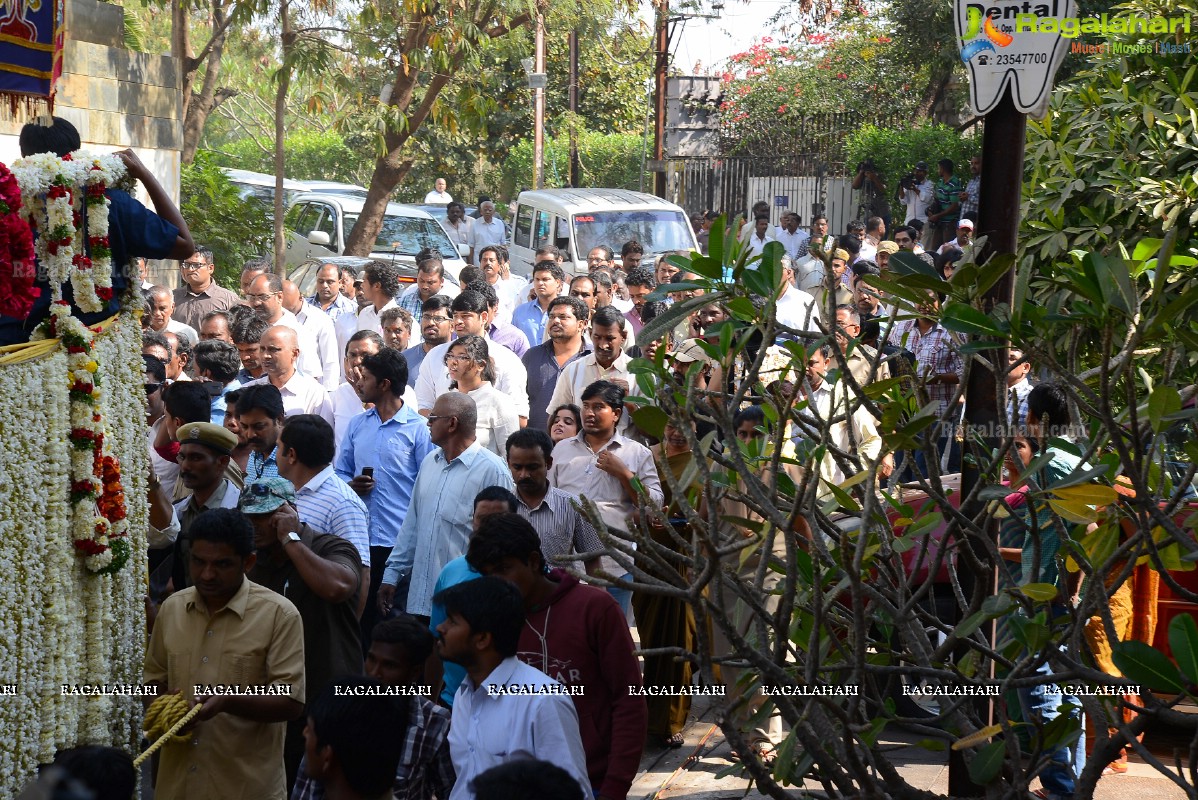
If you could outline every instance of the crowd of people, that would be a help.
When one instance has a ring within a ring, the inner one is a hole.
[[[326,263],[308,297],[264,260],[244,264],[237,293],[216,284],[213,252],[201,246],[181,262],[179,289],[153,285],[141,260],[150,516],[150,637],[143,680],[200,705],[187,746],[164,748],[154,771],[156,798],[502,798],[505,786],[539,787],[537,797],[625,799],[646,747],[681,747],[697,670],[689,660],[637,654],[629,625],[635,624],[642,650],[699,647],[694,611],[678,596],[632,591],[638,549],[629,532],[644,521],[656,547],[677,547],[697,498],[692,442],[716,426],[698,410],[651,433],[634,423],[632,359],[662,354],[675,382],[710,400],[741,378],[710,357],[729,310],[708,302],[653,342],[640,335],[670,305],[702,296],[664,255],[643,265],[644,248],[636,241],[591,249],[587,273],[569,278],[556,247],[541,248],[528,278],[512,274],[504,244],[482,244],[456,279],[435,250],[418,255],[414,280],[393,263],[370,261],[360,273]],[[716,440],[758,454],[781,424],[792,455],[804,453],[804,439],[826,434],[832,446],[809,465],[822,500],[855,472],[875,469],[880,482],[959,469],[960,344],[937,320],[939,294],[907,310],[878,287],[892,255],[905,250],[948,279],[970,244],[974,226],[961,207],[944,206],[921,232],[924,179],[917,164],[914,214],[887,237],[887,219],[870,215],[830,241],[827,218],[817,215],[807,231],[793,212],[772,227],[766,203],[735,234],[755,257],[776,240],[784,252],[773,308],[780,341],[765,344],[757,379],[765,388]],[[854,400],[868,384],[894,376],[940,412],[923,448],[905,457],[882,448],[881,421]],[[1014,420],[1060,426],[1059,399],[1046,384],[1033,391],[1029,361],[1013,349],[1006,387]],[[753,756],[770,763],[782,732],[777,712],[761,720],[761,688],[740,696],[734,668],[723,675]],[[1049,565],[1034,521],[1009,536],[1022,581],[1064,581]],[[1054,794],[1067,797],[1080,764],[1063,752]],[[796,336],[808,343],[808,361],[798,365],[781,343]],[[767,551],[730,566],[744,576],[756,571]],[[1028,464],[1038,447],[1035,431],[1016,450]],[[693,220],[704,249],[714,217]],[[729,502],[727,519],[751,519],[754,512]],[[685,567],[669,567],[656,577],[685,582]],[[798,401],[807,409],[806,424],[787,416]],[[429,202],[451,199],[440,181]],[[1043,700],[1028,713],[1051,714]]]

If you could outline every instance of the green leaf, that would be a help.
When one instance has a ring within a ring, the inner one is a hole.
[[[942,309],[939,322],[947,329],[954,332],[973,335],[1002,337],[1006,332],[997,325],[994,318],[967,304],[955,301],[949,301]]]
[[[936,280],[938,284],[943,285],[943,280],[933,267],[929,266],[925,261],[914,254],[904,250],[900,250],[890,256],[888,263],[889,269],[897,275],[919,275]]]
[[[1155,256],[1160,250],[1163,240],[1155,238],[1144,238],[1139,240],[1136,244],[1132,257],[1133,261],[1145,261]]]
[[[1192,684],[1198,684],[1198,625],[1191,614],[1178,614],[1170,623],[1168,630],[1168,636],[1169,646],[1183,676]]]
[[[1153,390],[1148,402],[1148,415],[1152,429],[1160,434],[1166,426],[1164,418],[1181,410],[1181,399],[1178,390],[1171,386],[1159,383]]]
[[[1134,681],[1146,688],[1179,694],[1185,691],[1179,670],[1163,653],[1142,642],[1135,640],[1114,643],[1112,659],[1116,666],[1129,680]]]
[[[968,767],[969,774],[974,783],[981,785],[989,784],[997,778],[1001,771],[1005,756],[1005,743],[1002,739],[991,742],[980,750],[970,761]]]
[[[659,439],[664,435],[664,428],[670,417],[659,406],[645,405],[636,409],[632,414],[633,420],[637,427]]]
[[[708,252],[711,257],[722,262],[724,261],[725,230],[727,223],[726,215],[720,215],[713,224],[710,231],[708,243]]]
[[[1019,587],[1018,591],[1034,601],[1039,602],[1048,602],[1058,597],[1059,592],[1057,587],[1051,584],[1043,583],[1034,583]]]

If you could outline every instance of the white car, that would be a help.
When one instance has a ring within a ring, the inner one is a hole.
[[[296,197],[285,218],[286,242],[286,263],[289,270],[308,259],[343,255],[347,238],[362,211],[365,198],[349,195],[306,193]],[[441,251],[446,275],[455,281],[465,262],[440,225],[427,212],[390,202],[386,208],[382,228],[370,253],[370,258],[414,267],[416,254],[428,247]]]

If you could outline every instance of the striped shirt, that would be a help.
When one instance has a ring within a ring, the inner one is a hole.
[[[277,447],[264,459],[256,449],[252,451],[247,465],[246,478],[247,483],[259,480],[279,477],[277,462]]]
[[[540,537],[545,562],[553,566],[560,566],[564,563],[554,557],[568,557],[575,553],[593,553],[605,549],[595,529],[573,505],[576,497],[551,485],[546,495],[535,508],[530,508],[518,493],[519,502],[517,510],[519,514],[529,520]]]
[[[443,800],[449,796],[456,782],[456,777],[448,744],[450,716],[448,711],[423,698],[409,697],[410,707],[407,727],[401,732],[403,743],[393,790],[394,800],[428,800],[434,796]],[[292,800],[322,800],[325,796],[323,784],[307,776],[306,757],[301,762],[296,783],[290,796]]]
[[[370,566],[369,518],[366,506],[353,490],[336,476],[334,467],[330,464],[303,486],[296,490],[296,503],[300,520],[320,532],[337,536],[351,543],[360,554],[362,566]]]

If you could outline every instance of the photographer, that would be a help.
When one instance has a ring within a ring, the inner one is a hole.
[[[957,197],[964,189],[963,183],[953,175],[954,166],[952,160],[945,158],[938,162],[938,179],[933,191],[933,201],[928,210],[928,225],[923,237],[923,245],[926,251],[935,252],[943,244],[954,238],[959,217],[960,202]]]
[[[885,184],[878,173],[872,159],[867,158],[858,164],[852,186],[854,190],[862,191],[860,210],[860,215],[863,219],[873,216],[881,217],[887,227],[890,225],[891,217]]]
[[[933,198],[933,184],[926,179],[928,170],[926,162],[920,161],[915,164],[914,172],[901,177],[897,198],[906,208],[904,221],[918,220],[923,223],[927,223],[927,208]]]

